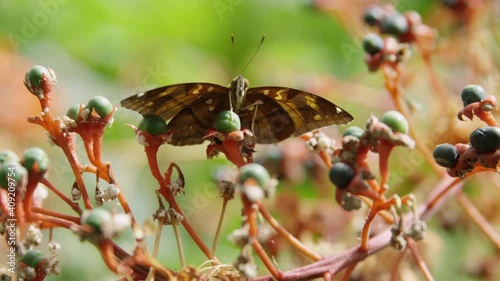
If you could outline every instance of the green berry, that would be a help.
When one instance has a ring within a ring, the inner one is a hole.
[[[263,166],[259,164],[251,163],[252,164],[247,164],[241,167],[240,166],[239,173],[240,183],[244,183],[247,179],[252,178],[256,180],[258,184],[262,187],[266,186],[269,182],[271,178],[268,172]]]
[[[435,147],[433,154],[436,163],[442,167],[451,168],[455,167],[458,161],[459,154],[458,153],[457,148],[453,145],[446,143],[442,144],[440,144]]]
[[[463,102],[464,107],[472,103],[479,102],[484,99],[486,98],[486,93],[484,89],[481,86],[473,84],[471,84],[464,87],[461,93],[461,97]]]
[[[41,262],[45,260],[45,258],[43,254],[39,251],[31,249],[28,249],[22,257],[20,257],[19,261],[27,266],[34,268],[37,268],[40,264]]]
[[[6,150],[0,153],[0,164],[5,162],[8,161],[17,162],[19,161],[19,157],[14,152],[9,150]]]
[[[359,139],[361,138],[364,132],[364,130],[359,127],[355,126],[351,126],[344,132],[343,137],[348,136],[353,136],[358,138]]]
[[[238,131],[241,129],[241,124],[240,119],[238,115],[232,111],[228,110],[226,110],[221,112],[217,115],[216,120],[215,129],[218,131],[226,134],[231,132]]]
[[[101,208],[93,208],[95,209],[88,210],[83,214],[81,220],[81,224],[84,225],[90,226],[95,233],[100,234],[104,234],[109,235],[112,231],[112,227],[113,221],[111,213],[105,209]]]
[[[144,117],[140,122],[138,126],[139,130],[147,132],[152,135],[155,136],[159,135],[164,134],[168,131],[167,125],[164,119],[158,116],[154,115],[147,115],[149,116],[144,116]]]
[[[1,164],[0,171],[0,187],[7,189],[10,191],[15,190],[24,179],[26,177],[27,173],[26,169],[18,162],[6,161]]]
[[[363,15],[363,19],[366,24],[370,26],[374,26],[378,24],[382,21],[383,18],[385,13],[383,9],[379,6],[369,6],[365,11]]]
[[[25,168],[29,171],[33,171],[39,173],[44,173],[48,170],[50,161],[45,151],[40,148],[36,147],[33,147],[26,150],[25,151],[22,158],[22,163]]]
[[[378,34],[370,33],[363,38],[362,45],[365,52],[371,55],[377,54],[378,53],[382,50],[384,46],[384,41]]]
[[[329,172],[329,180],[339,188],[344,188],[348,186],[354,176],[354,170],[350,166],[345,163],[341,162],[335,162]]]
[[[400,112],[396,111],[388,111],[382,116],[381,121],[383,123],[390,127],[394,133],[407,133],[408,131],[409,125],[407,120],[406,119]]]
[[[66,114],[69,118],[75,121],[78,121],[80,115],[81,105],[79,104],[73,104],[68,110]]]
[[[390,34],[396,36],[400,36],[404,34],[408,31],[409,27],[408,21],[404,15],[397,13],[396,13],[386,17],[382,20],[381,26],[384,34],[385,33]]]
[[[485,128],[480,128],[473,131],[470,135],[470,143],[475,150],[479,153],[486,153],[491,152],[497,150],[500,146],[500,128],[496,127],[483,127]]]
[[[55,74],[52,69],[44,67],[39,65],[35,65],[25,73],[25,84],[29,91],[36,96],[41,99],[44,97],[45,91],[51,91],[53,87],[57,82]]]
[[[107,98],[100,96],[95,96],[88,101],[87,107],[91,113],[94,109],[98,115],[102,118],[106,117],[107,116],[112,112],[114,108],[112,104]]]

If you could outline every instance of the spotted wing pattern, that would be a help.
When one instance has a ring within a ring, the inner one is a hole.
[[[299,90],[290,88],[278,87],[259,87],[248,89],[243,109],[239,112],[243,127],[251,128],[253,121],[253,132],[257,139],[257,143],[267,144],[281,141],[291,136],[297,136],[322,127],[333,125],[346,124],[354,119],[349,113],[333,103],[317,95]],[[257,111],[254,122],[253,120],[256,109]]]
[[[264,144],[277,143],[291,136],[296,136],[323,127],[331,125],[346,124],[353,120],[352,116],[340,107],[321,97],[310,93],[290,88],[278,87],[258,87],[248,89],[239,113],[243,128],[252,129],[258,143]],[[130,97],[122,101],[122,106],[138,112],[144,116],[149,115],[157,115],[169,122],[168,128],[175,131],[170,144],[179,146],[199,144],[204,141],[203,137],[207,130],[214,127],[217,114],[222,111],[230,109],[229,100],[229,88],[215,84],[205,83],[187,83],[163,87],[144,92]]]
[[[121,104],[124,107],[138,112],[144,116],[149,115],[157,115],[168,121],[185,108],[191,106],[195,100],[208,94],[219,94],[221,99],[228,99],[228,88],[216,84],[204,83],[187,83],[183,84],[179,84],[162,87],[134,95],[122,101]]]

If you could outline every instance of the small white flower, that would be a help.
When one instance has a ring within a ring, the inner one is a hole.
[[[243,187],[243,191],[246,196],[250,201],[250,202],[255,203],[261,200],[264,196],[264,191],[259,186],[251,185],[244,185]]]
[[[247,243],[249,235],[249,230],[247,225],[246,225],[234,230],[227,236],[227,239],[231,242],[236,245],[242,245]]]
[[[253,278],[257,276],[257,265],[252,263],[246,263],[242,264],[238,264],[237,266],[239,271],[243,273],[247,278]]]
[[[96,195],[96,199],[103,202],[108,202],[108,201],[116,199],[117,195],[121,192],[120,191],[114,184],[110,184],[103,190],[99,191]]]
[[[83,109],[81,112],[81,116],[83,121],[87,121],[90,115],[90,110],[87,108]]]
[[[38,246],[41,242],[43,238],[43,234],[42,234],[41,230],[33,225],[30,225],[28,229],[27,235],[25,239],[25,243],[29,246],[34,245],[34,246]]]
[[[147,147],[150,145],[146,142],[146,140],[145,136],[139,133],[137,133],[136,136],[136,138],[139,144],[144,146]]]
[[[44,200],[47,198],[48,198],[49,191],[48,190],[46,187],[40,184],[38,184],[34,192],[33,196],[38,199],[40,200]]]
[[[128,214],[117,214],[113,215],[113,233],[116,234],[117,234],[123,231],[129,227],[130,227],[132,223],[132,219],[130,215]]]
[[[179,194],[180,193],[185,193],[184,186],[184,182],[182,179],[178,178],[171,182],[171,186],[170,187],[174,194],[175,195]]]
[[[332,145],[332,140],[328,137],[324,135],[319,138],[318,139],[318,149],[322,151],[325,150],[329,149]]]
[[[316,138],[312,138],[310,139],[306,142],[306,146],[309,151],[314,151],[316,147],[318,144],[318,142]]]
[[[71,191],[72,200],[74,201],[78,201],[81,197],[82,196],[80,188],[79,188],[77,183],[75,182]]]
[[[58,243],[54,241],[52,241],[48,243],[48,245],[49,249],[52,254],[56,254],[61,247],[62,246]]]
[[[112,128],[111,127],[114,122],[114,118],[112,116],[110,119],[109,117],[108,124],[108,128]]]

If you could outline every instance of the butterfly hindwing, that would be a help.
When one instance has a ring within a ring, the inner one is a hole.
[[[253,127],[253,132],[256,138],[256,142],[263,144],[276,143],[292,135],[295,129],[295,125],[293,120],[289,113],[275,100],[270,96],[252,92],[252,88],[248,90],[242,109],[239,113],[241,119],[242,127],[250,129]]]
[[[226,92],[210,92],[202,94],[189,106],[180,111],[168,124],[169,129],[174,130],[175,132],[170,143],[174,145],[186,145],[199,144],[203,142],[203,137],[208,129],[215,127],[216,118],[218,113],[229,108],[228,90],[226,88]]]
[[[198,119],[194,113],[191,107],[186,107],[179,112],[168,124],[168,128],[173,131],[172,140],[171,138],[170,144],[178,146],[200,144],[204,141],[203,137],[205,133],[212,126],[207,126],[202,120]]]

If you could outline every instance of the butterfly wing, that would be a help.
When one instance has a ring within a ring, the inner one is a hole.
[[[179,146],[201,144],[204,140],[203,138],[207,130],[215,126],[217,114],[224,110],[228,110],[230,108],[228,96],[228,89],[226,88],[224,93],[222,92],[212,92],[201,95],[188,107],[186,107],[176,114],[168,124],[168,128],[175,130],[170,144]]]
[[[195,100],[208,93],[228,93],[228,88],[216,84],[204,83],[185,83],[162,87],[137,94],[123,100],[120,104],[124,107],[138,112],[144,116],[149,115],[157,115],[168,121],[185,108],[191,106]]]
[[[170,120],[168,128],[174,130],[175,132],[170,143],[174,145],[186,145],[199,144],[203,142],[203,137],[207,129],[212,128],[215,121],[215,117],[218,112],[229,108],[228,99],[228,88],[216,84],[206,83],[187,83],[183,84],[171,85],[140,93],[123,100],[120,104],[124,107],[138,112],[144,116],[149,115],[156,115],[161,117],[166,121]]]
[[[248,89],[244,104],[243,109],[239,114],[242,119],[242,126],[251,128],[253,119],[255,113],[255,109],[252,105],[258,104],[255,119],[253,126],[253,131],[257,139],[257,143],[266,144],[279,142],[291,136],[298,136],[307,132],[327,126],[333,125],[346,124],[352,121],[353,117],[346,111],[324,98],[314,94],[291,88],[277,87],[259,87]]]

